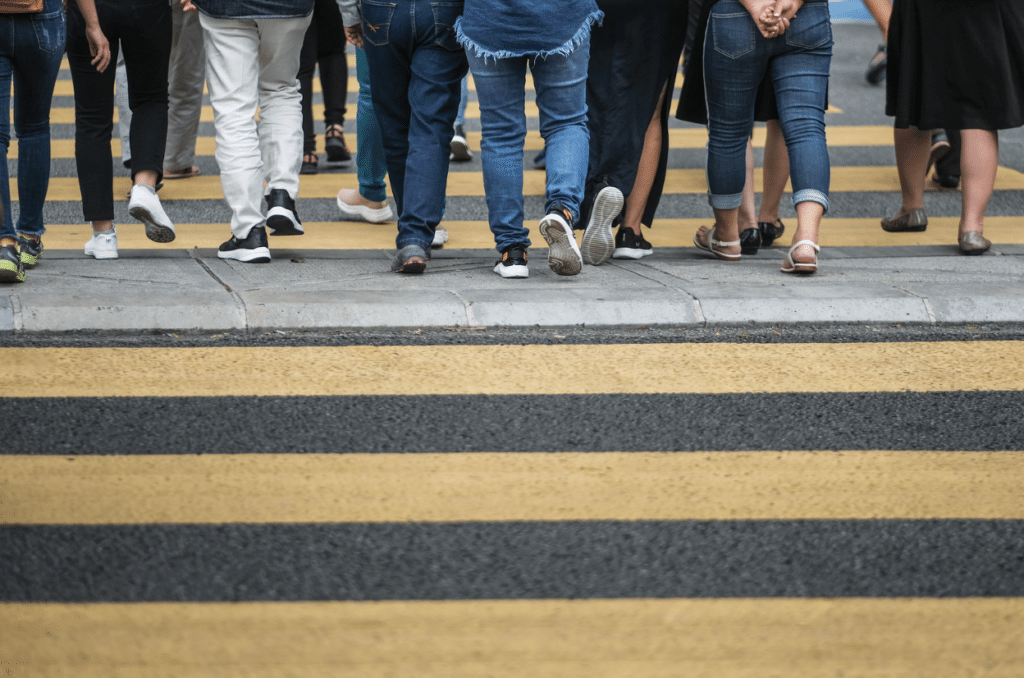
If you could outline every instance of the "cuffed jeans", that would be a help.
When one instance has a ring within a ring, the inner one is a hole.
[[[42,13],[32,15],[0,14],[0,197],[4,211],[0,223],[0,237],[15,237],[17,232],[41,236],[45,230],[42,211],[48,187],[50,168],[50,105],[66,39],[66,28],[64,11],[61,0],[46,0]],[[11,210],[7,155],[10,139],[10,98],[12,79],[14,86],[14,126],[18,139],[18,177],[19,215],[16,229]]]
[[[489,215],[489,223],[499,252],[513,245],[529,245],[528,231],[523,225],[523,150],[526,133],[525,98],[525,75],[528,65],[533,77],[540,122],[540,132],[545,142],[546,174],[546,213],[556,202],[568,209],[577,220],[586,180],[589,152],[586,94],[590,43],[588,39],[568,55],[552,55],[542,59],[523,57],[497,59],[468,55],[479,102],[482,134],[481,151],[484,184]]]
[[[373,106],[381,130],[392,190],[399,216],[396,244],[399,249],[409,245],[429,248],[444,212],[451,139],[459,102],[461,82],[467,71],[465,50],[457,43],[453,25],[464,9],[462,0],[434,2],[427,0],[360,0],[364,45],[371,80]]]
[[[120,50],[124,52],[128,83],[128,96],[131,109],[130,140],[133,178],[139,171],[151,170],[162,176],[167,127],[167,77],[172,27],[170,6],[166,0],[95,0],[100,26],[108,39],[111,50],[111,66],[101,73],[96,71],[85,34],[85,21],[76,3],[69,3],[67,51],[75,94],[75,156],[84,216],[87,221],[113,220],[114,215],[112,185],[113,175],[111,151],[115,70],[113,66]]]
[[[710,205],[716,209],[731,209],[740,207],[745,179],[746,145],[754,124],[754,104],[759,84],[767,71],[774,85],[781,125],[789,154],[794,205],[807,201],[818,202],[828,211],[830,170],[824,123],[828,78],[833,44],[828,6],[823,0],[810,0],[803,5],[783,35],[772,39],[763,38],[746,9],[736,0],[722,0],[714,6],[705,37],[704,56],[704,76],[709,125],[707,172]]]
[[[364,50],[356,48],[357,77],[359,85],[359,92],[357,106],[357,151],[356,155],[359,192],[365,199],[376,202],[383,202],[386,198],[386,184],[384,180],[387,173],[387,168],[380,128],[372,105],[370,78]]]
[[[298,197],[300,168],[302,157],[302,117],[297,78],[300,47],[311,17],[275,19],[219,19],[200,14],[207,59],[207,83],[214,116],[216,154],[225,200],[232,211],[231,230],[236,239],[245,239],[252,228],[265,224],[262,206],[263,190],[284,189],[293,200]],[[255,119],[259,108],[259,124]]]

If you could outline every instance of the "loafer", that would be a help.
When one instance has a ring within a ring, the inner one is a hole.
[[[926,230],[928,221],[925,211],[919,208],[897,216],[896,217],[881,219],[881,225],[882,229],[887,232],[921,232]]]
[[[740,237],[741,253],[744,255],[756,255],[762,243],[762,236],[759,228],[750,228],[740,231]]]
[[[768,222],[758,221],[758,228],[760,232],[761,239],[760,243],[761,247],[769,247],[773,245],[774,241],[782,236],[785,230],[783,222],[780,219],[775,222]]]
[[[959,249],[963,254],[970,255],[978,255],[982,254],[990,249],[991,242],[978,232],[971,231],[958,235],[958,241]]]

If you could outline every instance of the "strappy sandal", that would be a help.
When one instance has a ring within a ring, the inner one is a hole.
[[[792,245],[787,254],[780,270],[785,273],[814,273],[818,270],[817,255],[821,248],[812,240],[800,240]],[[813,262],[799,262],[793,259],[793,253],[797,248],[806,245],[811,246],[815,253]]]
[[[332,124],[327,126],[325,133],[325,146],[328,162],[347,162],[351,160],[351,153],[345,142],[342,125],[338,124]]]
[[[741,253],[730,253],[724,252],[721,248],[736,246],[741,245],[740,240],[726,242],[717,240],[714,236],[717,227],[713,226],[706,231],[706,241],[699,240],[700,231],[694,234],[693,241],[694,245],[699,249],[712,254],[718,259],[726,261],[739,261],[741,258]]]

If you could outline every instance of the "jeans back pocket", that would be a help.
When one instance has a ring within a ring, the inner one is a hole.
[[[784,35],[787,45],[807,49],[821,47],[832,40],[830,17],[827,3],[823,2],[806,3],[794,17]]]
[[[395,3],[381,2],[376,2],[372,0],[361,0],[360,5],[362,20],[363,38],[370,44],[376,46],[386,46],[389,41],[389,30],[392,17],[396,7]]]
[[[435,26],[435,44],[450,51],[459,51],[464,48],[458,43],[454,23],[463,12],[464,2],[460,0],[450,0],[439,2],[431,2]]]
[[[66,23],[63,8],[57,11],[33,16],[31,20],[39,48],[43,52],[49,54],[61,54],[65,51],[66,35]]]
[[[745,11],[740,13],[711,14],[711,25],[714,49],[718,52],[731,59],[735,59],[751,52],[755,49],[755,25],[749,14]]]

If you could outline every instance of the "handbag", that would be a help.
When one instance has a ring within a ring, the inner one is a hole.
[[[42,12],[44,5],[44,0],[0,0],[0,13],[12,13],[21,14]]]

